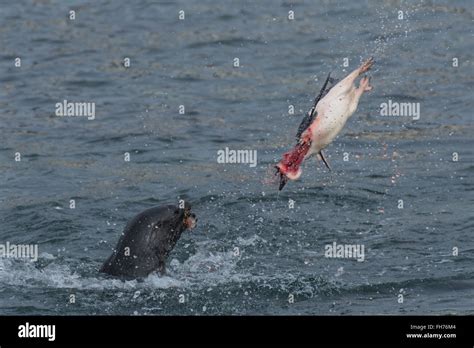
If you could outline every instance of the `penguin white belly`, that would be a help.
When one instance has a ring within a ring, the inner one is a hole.
[[[350,90],[350,92],[334,96],[328,94],[318,105],[316,109],[319,120],[314,125],[314,129],[312,129],[312,153],[317,153],[330,144],[343,128],[349,117],[355,112],[357,105],[357,101],[354,94],[354,90]]]

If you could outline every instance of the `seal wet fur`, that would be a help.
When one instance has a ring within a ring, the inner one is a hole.
[[[144,211],[137,215],[128,222],[112,254],[103,264],[99,271],[110,275],[128,278],[136,278],[145,277],[156,270],[163,276],[166,272],[166,261],[169,255],[175,246],[181,235],[185,230],[194,228],[197,220],[194,214],[190,212],[191,206],[187,201],[182,209],[173,205],[169,205],[154,207]]]

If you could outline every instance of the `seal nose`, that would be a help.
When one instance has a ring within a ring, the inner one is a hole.
[[[196,215],[193,213],[189,213],[188,217],[185,220],[184,224],[187,229],[193,229],[196,227],[197,221]]]

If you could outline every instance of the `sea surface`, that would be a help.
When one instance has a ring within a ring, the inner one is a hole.
[[[38,261],[0,256],[0,315],[253,315],[474,314],[474,253],[473,28],[474,6],[472,1],[93,1],[2,1],[0,8],[0,243],[38,245]],[[295,144],[295,135],[304,113],[308,111],[328,72],[341,79],[371,55],[377,61],[370,74],[374,90],[362,96],[359,107],[326,152],[332,172],[314,158],[306,160],[300,180],[290,183],[279,193],[272,166]],[[184,233],[168,260],[168,276],[126,281],[105,276],[97,271],[112,251],[127,221],[143,210],[161,204],[178,204],[179,199],[189,200],[199,219],[197,229]],[[95,103],[95,119],[56,116],[56,104],[65,101]],[[258,165],[217,163],[217,152],[223,150],[257,150]],[[364,246],[364,260],[325,257],[326,247],[334,244]],[[419,119],[413,116],[381,116],[381,104],[390,102],[419,104]]]

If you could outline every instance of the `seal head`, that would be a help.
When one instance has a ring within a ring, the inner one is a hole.
[[[112,254],[101,267],[100,271],[113,276],[117,276],[127,278],[135,278],[144,277],[155,271],[159,271],[162,275],[166,273],[165,263],[169,255],[175,246],[184,230],[195,228],[197,220],[195,214],[191,213],[191,205],[185,201],[184,208],[180,208],[173,205],[169,205],[154,207],[144,211],[130,220],[126,226]]]

